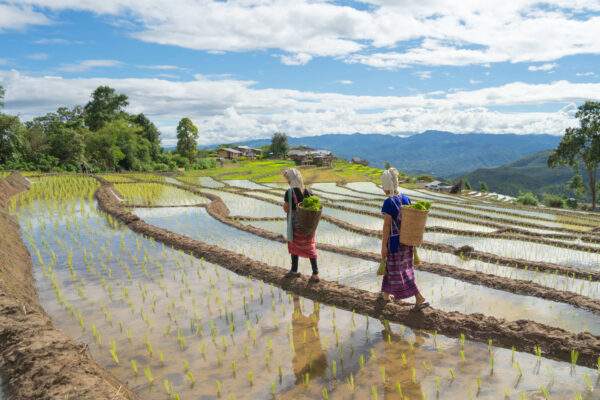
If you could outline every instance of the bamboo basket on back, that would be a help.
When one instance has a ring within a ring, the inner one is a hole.
[[[428,213],[429,212],[409,207],[401,207],[401,213],[402,217],[400,231],[400,243],[409,246],[418,246],[422,245]]]
[[[322,209],[318,211],[314,211],[308,210],[302,207],[301,202],[297,206],[295,213],[295,226],[298,231],[304,235],[310,236],[314,235],[318,226],[320,219],[321,219]]]

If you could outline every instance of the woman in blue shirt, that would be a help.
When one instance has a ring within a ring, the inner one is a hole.
[[[398,180],[398,171],[394,168],[390,168],[382,173],[382,187],[387,197],[382,206],[382,212],[384,216],[384,225],[382,233],[382,243],[381,252],[382,260],[386,260],[386,270],[383,278],[381,291],[385,300],[395,299],[399,300],[415,296],[416,301],[415,306],[416,311],[422,309],[429,305],[419,291],[416,285],[413,264],[413,247],[400,244],[401,206],[410,204],[410,199],[405,195],[399,193]]]

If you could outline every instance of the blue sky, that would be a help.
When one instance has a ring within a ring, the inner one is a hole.
[[[172,144],[178,119],[190,116],[200,128],[202,144],[270,136],[277,129],[296,136],[335,133],[371,132],[397,134],[437,128],[456,132],[523,133],[561,133],[574,123],[573,107],[586,99],[600,98],[600,0],[581,0],[544,2],[523,0],[474,2],[374,0],[362,2],[246,0],[219,2],[205,0],[139,1],[127,0],[36,0],[0,1],[0,82],[6,89],[6,111],[28,119],[66,105],[84,104],[95,87],[105,83],[130,96],[130,112],[144,112],[161,128],[164,144]]]

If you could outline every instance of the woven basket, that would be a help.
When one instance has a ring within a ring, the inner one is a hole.
[[[401,209],[402,217],[400,231],[400,243],[404,245],[413,246],[417,246],[422,245],[428,213],[428,211],[423,211],[408,207],[402,207]]]
[[[312,211],[302,208],[301,204],[298,204],[295,213],[294,223],[294,227],[302,234],[308,236],[313,236],[315,233],[319,222],[321,218],[322,210],[316,211]]]

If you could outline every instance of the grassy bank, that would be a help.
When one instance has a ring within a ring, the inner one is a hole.
[[[186,172],[184,176],[209,176],[219,180],[240,179],[246,179],[258,182],[268,183],[277,182],[284,182],[281,172],[283,169],[295,166],[294,162],[286,160],[260,160],[256,161],[242,161],[234,163],[227,163],[222,167],[213,168],[204,170]],[[305,167],[300,168],[307,183],[322,182],[343,182],[366,181],[380,182],[379,181],[382,170],[377,168],[348,163],[349,162],[339,160],[334,163],[333,168]]]

